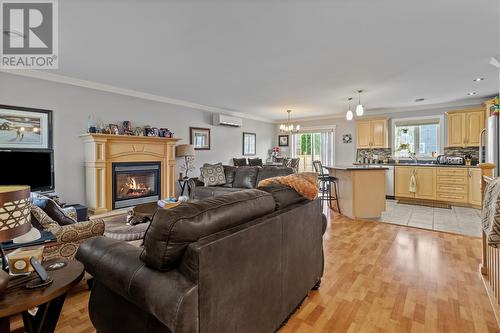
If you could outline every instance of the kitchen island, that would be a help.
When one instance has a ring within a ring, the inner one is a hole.
[[[339,203],[342,214],[352,219],[373,219],[380,218],[382,213],[385,209],[386,185],[386,177],[387,167],[376,165],[351,165],[349,166],[337,165],[325,166],[330,175],[337,178]]]

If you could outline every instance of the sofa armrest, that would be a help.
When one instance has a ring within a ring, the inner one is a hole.
[[[52,227],[48,229],[56,236],[58,243],[80,243],[90,238],[103,235],[104,231],[104,221],[101,219],[97,219],[95,220],[88,221],[62,226]]]
[[[153,315],[173,332],[198,332],[198,290],[197,285],[188,280],[177,270],[165,271],[157,271],[146,266],[140,258],[141,249],[125,242],[103,237],[95,237],[82,244],[77,253],[76,258],[84,264],[86,269],[97,281],[125,299]]]
[[[189,178],[187,182],[189,197],[190,195],[190,199],[194,199],[195,192],[195,188],[198,186],[204,186],[204,183],[200,181],[197,177],[192,177],[194,178]]]

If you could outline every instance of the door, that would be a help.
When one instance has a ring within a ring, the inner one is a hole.
[[[465,138],[465,142],[466,146],[479,146],[479,136],[481,131],[484,127],[484,114],[481,110],[481,112],[470,112],[466,113],[465,118],[466,129]]]
[[[409,191],[410,183],[410,178],[414,171],[414,167],[396,166],[395,169],[395,197],[405,197],[414,198],[415,194]]]
[[[448,146],[459,147],[464,146],[465,118],[465,113],[449,113],[447,119],[448,117]]]
[[[372,144],[372,148],[387,148],[388,143],[387,140],[387,129],[386,127],[387,121],[383,119],[379,120],[375,120],[371,121]]]
[[[371,146],[371,125],[369,121],[366,121],[362,122],[357,122],[357,147],[360,148],[370,148]]]
[[[436,169],[433,167],[416,167],[415,170],[416,181],[416,185],[417,190],[415,194],[415,198],[423,199],[436,200]]]
[[[468,195],[468,201],[470,204],[477,205],[481,205],[482,198],[481,187],[481,169],[477,168],[468,168],[469,172],[468,174],[469,178]]]

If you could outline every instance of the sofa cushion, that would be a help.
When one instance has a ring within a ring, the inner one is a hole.
[[[269,178],[280,176],[284,176],[289,175],[293,173],[293,169],[288,167],[280,167],[268,166],[266,167],[262,167],[259,171],[257,177],[256,186],[258,185],[260,181]]]
[[[199,200],[210,198],[211,198],[229,193],[243,190],[240,188],[235,188],[222,186],[218,186],[216,187],[196,187],[194,191],[194,195],[193,198]]]
[[[257,176],[260,168],[258,167],[238,167],[235,173],[235,178],[233,184],[233,188],[242,188],[251,189],[256,187],[257,180]]]
[[[226,179],[226,183],[222,186],[227,187],[233,187],[233,184],[237,167],[232,166],[224,165],[224,171]]]
[[[204,237],[220,231],[228,229],[260,217],[274,211],[275,203],[270,193],[254,189],[240,191],[201,201],[182,203],[176,207],[169,209],[159,209],[145,235],[144,248],[140,258],[150,267],[160,270],[168,270],[175,267],[189,244],[195,242]]]
[[[294,204],[306,201],[309,201],[293,189],[287,186],[280,184],[270,184],[265,186],[259,186],[258,189],[269,193],[272,195],[275,202],[275,209],[278,210],[282,209]]]
[[[205,186],[211,186],[222,185],[226,183],[226,180],[224,170],[222,163],[217,163],[219,164],[209,165],[205,164],[201,169],[201,173],[203,180]]]

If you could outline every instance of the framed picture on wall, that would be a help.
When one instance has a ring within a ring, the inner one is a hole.
[[[52,149],[52,111],[48,110],[28,108],[4,105],[0,105],[0,149]]]
[[[193,145],[194,149],[197,150],[210,150],[210,129],[206,128],[190,127],[190,144]]]
[[[256,155],[256,135],[255,133],[243,132],[243,155]]]
[[[278,138],[278,142],[280,147],[288,147],[289,145],[289,136],[287,135],[279,135]]]

